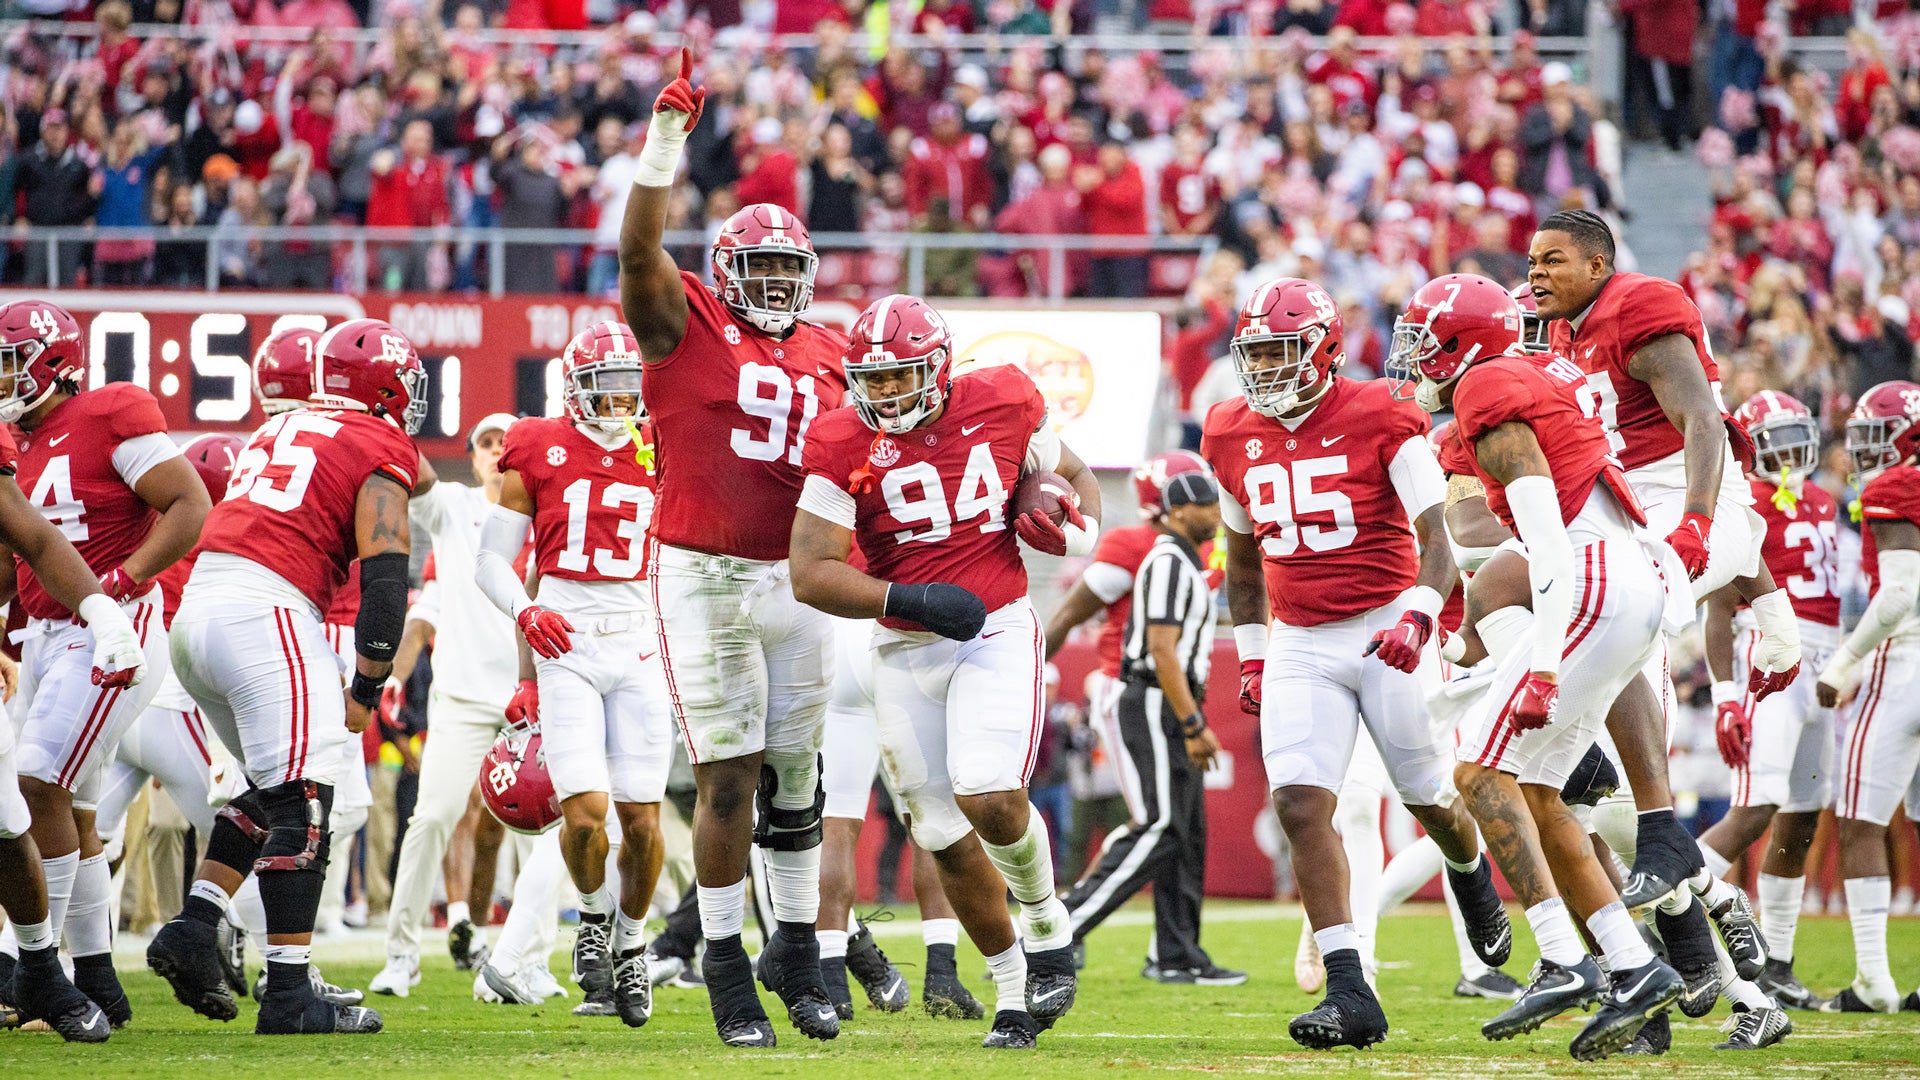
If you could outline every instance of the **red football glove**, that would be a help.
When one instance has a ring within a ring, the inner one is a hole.
[[[1044,511],[1035,508],[1023,516],[1014,518],[1014,528],[1019,537],[1035,550],[1057,556],[1065,554],[1067,547],[1067,535],[1062,525],[1056,525]],[[1067,523],[1084,530],[1085,521],[1071,499],[1061,499],[1060,504],[1066,515]]]
[[[399,714],[405,702],[405,686],[390,678],[383,688],[380,699],[375,710],[376,715],[382,724],[388,727],[397,727]]]
[[[504,715],[511,725],[517,727],[529,727],[538,723],[539,695],[537,681],[530,679],[524,679],[519,681],[505,709]]]
[[[1752,722],[1738,701],[1727,701],[1716,706],[1715,732],[1719,750],[1724,762],[1731,768],[1743,768],[1748,764],[1752,739]]]
[[[1553,721],[1557,710],[1558,685],[1534,672],[1529,672],[1512,707],[1511,720],[1516,730],[1529,731],[1543,728]]]
[[[1375,655],[1388,666],[1407,673],[1413,673],[1419,666],[1421,651],[1435,630],[1433,619],[1420,611],[1406,611],[1394,627],[1375,633],[1363,655]]]
[[[99,584],[101,591],[117,603],[126,603],[140,593],[141,585],[122,568],[117,567],[100,578]]]
[[[1264,677],[1264,660],[1258,659],[1241,661],[1241,685],[1240,706],[1243,713],[1258,717],[1261,711],[1262,682]]]
[[[705,87],[696,89],[691,85],[692,62],[690,49],[683,49],[679,75],[662,89],[654,105],[654,112],[677,112],[689,114],[683,129],[689,132],[695,128],[703,112],[706,93]]]
[[[1750,669],[1748,691],[1753,694],[1756,703],[1771,694],[1785,689],[1792,684],[1800,671],[1801,664],[1797,663],[1785,671],[1767,672],[1757,668]]]
[[[522,610],[516,621],[530,647],[541,657],[551,659],[570,651],[572,645],[568,635],[576,629],[562,616],[534,604]]]
[[[1709,557],[1708,540],[1712,522],[1710,517],[1690,512],[1685,515],[1677,528],[1666,537],[1666,541],[1680,557],[1688,572],[1690,579],[1698,579],[1707,568]]]
[[[134,668],[121,668],[110,672],[95,666],[91,673],[91,684],[107,689],[124,689],[133,685],[138,670]]]

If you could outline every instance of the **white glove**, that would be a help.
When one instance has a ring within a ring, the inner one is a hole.
[[[136,685],[143,679],[146,658],[139,639],[127,617],[118,604],[103,593],[96,593],[82,601],[78,613],[87,625],[96,642],[93,658],[93,681],[95,685],[123,688]]]
[[[1760,636],[1753,655],[1752,666],[1763,673],[1772,674],[1792,670],[1803,661],[1797,621],[1784,590],[1778,589],[1753,600],[1750,605]]]

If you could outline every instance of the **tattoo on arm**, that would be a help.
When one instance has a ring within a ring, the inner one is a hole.
[[[1482,436],[1476,443],[1475,452],[1480,465],[1487,474],[1504,485],[1526,475],[1551,476],[1545,456],[1531,427],[1517,421],[1510,421],[1499,425]]]

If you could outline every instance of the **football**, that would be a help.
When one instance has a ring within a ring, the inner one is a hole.
[[[1032,510],[1038,508],[1048,515],[1056,525],[1064,525],[1067,518],[1066,512],[1062,507],[1062,500],[1071,500],[1078,506],[1078,496],[1068,481],[1052,471],[1037,471],[1023,475],[1017,485],[1012,498],[1010,518],[1024,516]]]

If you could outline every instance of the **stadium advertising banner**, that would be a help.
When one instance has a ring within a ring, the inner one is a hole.
[[[417,442],[429,457],[463,456],[466,428],[489,412],[557,416],[561,410],[558,356],[573,335],[596,321],[619,319],[617,305],[576,296],[517,296],[499,299],[435,295],[375,295],[81,291],[31,293],[0,290],[0,303],[36,295],[72,310],[87,336],[91,384],[129,380],[154,392],[174,431],[251,431],[265,420],[251,394],[250,360],[257,345],[282,325],[307,325],[318,329],[351,317],[383,318],[410,336],[429,374],[429,410]],[[952,310],[959,364],[1022,363],[1045,393],[1063,438],[1096,467],[1131,468],[1143,458],[1160,369],[1160,316],[1150,313]],[[846,328],[858,312],[846,304],[821,304],[814,314],[822,321]]]

